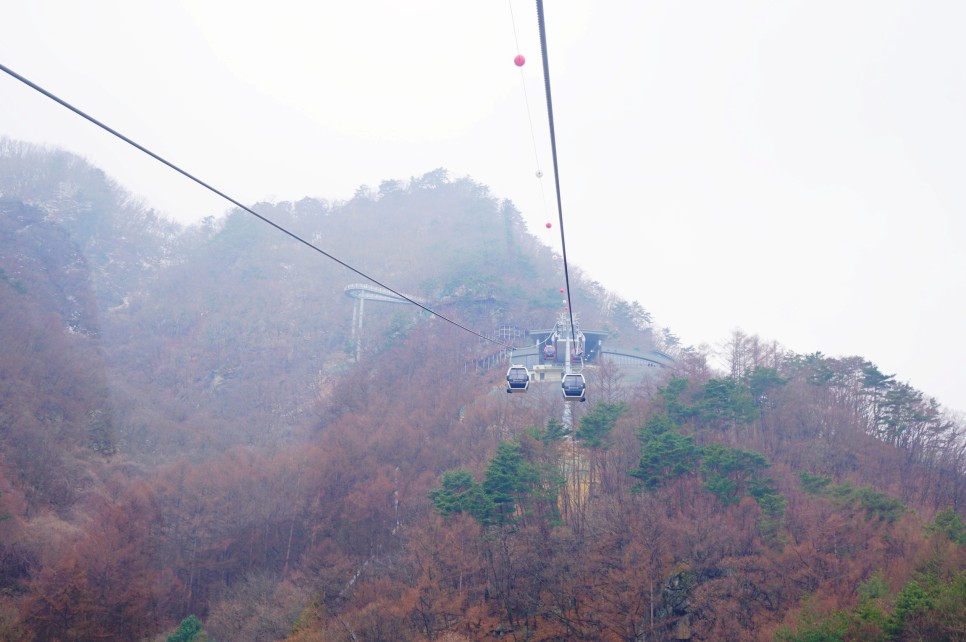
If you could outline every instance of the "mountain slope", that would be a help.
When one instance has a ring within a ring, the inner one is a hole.
[[[344,640],[528,639],[661,640],[954,639],[966,618],[960,600],[966,563],[964,427],[929,398],[860,358],[796,354],[737,331],[728,348],[730,372],[715,372],[700,349],[676,350],[674,368],[640,376],[611,362],[587,369],[590,403],[562,405],[558,384],[535,382],[526,396],[505,394],[502,370],[473,367],[498,348],[409,306],[367,303],[359,362],[352,339],[353,304],[343,289],[361,278],[240,211],[184,229],[161,221],[77,157],[6,143],[0,147],[0,511],[0,635],[12,639],[158,639],[194,613],[213,639]],[[254,209],[401,291],[424,298],[445,315],[492,335],[549,326],[559,310],[560,260],[527,233],[516,210],[481,186],[437,170],[407,182],[388,181],[345,202],[261,203]],[[626,347],[658,348],[644,308],[574,274],[571,283],[583,327],[607,330]]]

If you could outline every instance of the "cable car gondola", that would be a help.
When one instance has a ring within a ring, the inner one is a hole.
[[[582,402],[586,401],[585,393],[586,389],[586,383],[583,375],[579,373],[566,373],[562,379],[562,390],[564,399],[569,401],[576,400]]]
[[[543,355],[544,359],[550,361],[555,360],[556,356],[556,348],[552,345],[546,345],[543,350]]]
[[[506,375],[507,385],[507,393],[521,393],[527,391],[530,383],[530,374],[527,368],[521,365],[511,365]]]

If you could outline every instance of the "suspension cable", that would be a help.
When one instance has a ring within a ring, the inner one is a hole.
[[[576,333],[573,312],[565,238],[558,163],[551,93],[550,77],[543,6],[542,0],[536,0],[539,30],[545,85],[551,146],[558,211],[558,215],[566,289],[566,294],[571,333],[571,340],[576,340]]]
[[[531,110],[528,95],[526,80],[524,76],[523,66],[521,65],[519,69],[529,128],[535,161],[536,172],[536,176],[539,182],[543,208],[544,217],[546,218],[548,211],[547,202],[543,180],[543,173],[540,160]],[[508,0],[508,2],[515,44],[518,55],[521,54],[512,4],[513,0]]]
[[[434,316],[456,327],[487,341],[509,349],[514,349],[511,345],[504,343],[464,326],[390,287],[329,253],[307,240],[253,210],[230,196],[198,178],[157,154],[45,89],[0,63],[0,70],[59,104],[182,175],[295,240],[378,286],[388,291]]]

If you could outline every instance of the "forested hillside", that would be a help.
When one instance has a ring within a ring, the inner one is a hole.
[[[585,327],[602,329],[623,347],[672,352],[674,367],[638,370],[607,361],[588,369],[589,401],[564,412],[558,386],[534,384],[526,395],[503,394],[503,370],[474,367],[498,349],[412,306],[367,304],[359,362],[352,339],[353,304],[343,289],[362,278],[238,210],[188,228],[166,221],[82,159],[4,139],[0,148],[0,640],[778,640],[966,640],[966,430],[933,400],[861,357],[792,354],[776,343],[736,331],[722,356],[676,345],[670,332],[656,332],[643,305],[618,299],[600,284],[573,274],[574,305]],[[560,259],[528,233],[514,206],[473,181],[436,172],[365,188],[347,202],[258,203],[253,208],[344,261],[472,328],[491,334],[551,326],[560,306]]]

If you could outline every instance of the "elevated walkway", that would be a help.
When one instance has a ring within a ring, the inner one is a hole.
[[[355,299],[351,332],[351,339],[355,345],[355,361],[358,362],[361,354],[362,332],[365,301],[371,301],[385,303],[405,304],[414,301],[424,305],[425,301],[417,297],[406,294],[402,296],[381,287],[364,283],[355,283],[345,286],[344,293],[349,297]]]

